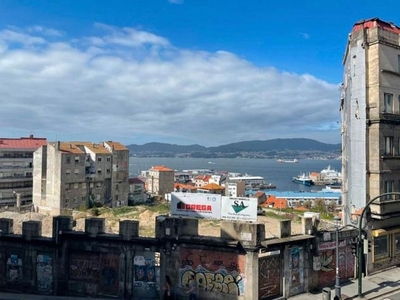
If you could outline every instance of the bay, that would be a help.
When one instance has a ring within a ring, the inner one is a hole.
[[[266,182],[276,185],[276,191],[316,191],[321,190],[325,186],[306,186],[292,182],[292,178],[302,173],[319,172],[329,166],[337,171],[341,171],[341,160],[313,160],[311,159],[301,160],[297,163],[279,163],[273,159],[236,158],[220,158],[216,159],[198,158],[176,158],[154,157],[130,157],[130,165],[129,167],[130,177],[134,177],[140,175],[141,171],[147,170],[156,165],[164,165],[179,172],[190,169],[210,169],[218,171],[234,172],[256,176],[263,176]]]

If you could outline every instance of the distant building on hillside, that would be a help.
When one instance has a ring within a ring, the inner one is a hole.
[[[154,196],[156,195],[160,196],[165,197],[165,195],[174,191],[174,170],[166,167],[167,166],[154,166],[150,169],[149,169],[146,175],[147,177],[146,184],[147,190],[149,194]]]
[[[55,215],[60,214],[65,210],[91,206],[107,206],[114,207],[128,204],[129,183],[128,178],[129,173],[128,168],[129,150],[121,144],[116,142],[105,142],[97,144],[89,142],[53,142],[36,150],[34,154],[34,168],[33,201],[36,211],[49,213]]]
[[[46,138],[37,138],[32,135],[28,137],[14,138],[0,138],[0,206],[14,206],[16,202],[18,196],[22,205],[32,204],[33,168],[33,153],[39,148],[47,144]]]

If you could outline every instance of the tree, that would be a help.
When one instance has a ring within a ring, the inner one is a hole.
[[[326,213],[327,211],[327,209],[326,204],[324,199],[318,198],[314,200],[314,210],[319,213]]]

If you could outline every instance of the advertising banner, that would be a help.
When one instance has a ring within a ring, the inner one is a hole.
[[[221,219],[221,195],[211,194],[184,193],[183,193],[171,193],[171,215],[176,216],[181,216],[197,218],[202,218]]]
[[[257,221],[257,207],[258,205],[257,198],[237,197],[228,197],[222,196],[221,203],[221,219],[227,220],[250,221]]]

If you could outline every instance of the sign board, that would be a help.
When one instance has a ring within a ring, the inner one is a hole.
[[[227,220],[240,221],[257,221],[257,207],[258,205],[257,198],[239,197],[228,197],[222,196],[221,203],[221,219]]]
[[[211,194],[185,193],[171,193],[171,215],[176,216],[182,216],[196,218],[202,218],[221,219],[221,195]]]

